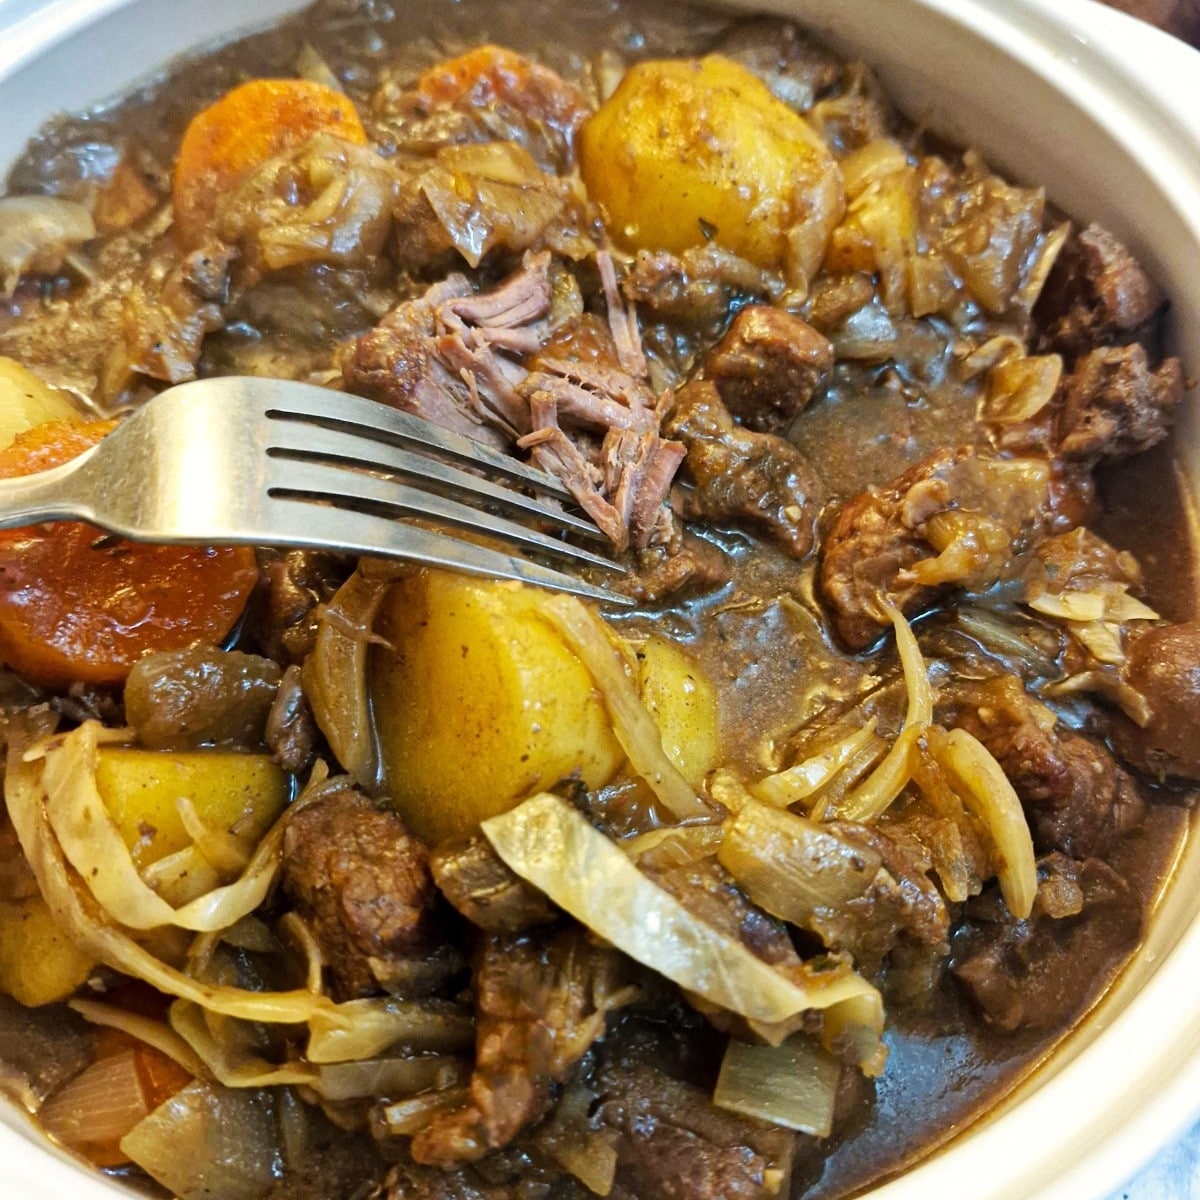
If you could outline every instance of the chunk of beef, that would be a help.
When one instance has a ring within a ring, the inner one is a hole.
[[[263,742],[266,723],[280,683],[281,674],[276,662],[255,655],[224,651],[199,645],[188,649],[155,653],[138,660],[130,671],[125,690],[125,713],[143,745],[158,749],[190,749],[206,745],[256,750]]]
[[[792,22],[769,18],[761,18],[736,24],[731,31],[720,38],[712,50],[742,64],[764,81],[778,99],[800,112],[807,112],[821,95],[836,86],[842,76],[843,67],[836,57],[810,40]]]
[[[782,281],[714,244],[685,250],[678,256],[665,251],[639,251],[631,271],[625,277],[622,288],[627,298],[644,306],[654,318],[685,322],[701,327],[724,321],[733,302],[750,298],[764,299],[782,291]]]
[[[303,772],[311,763],[318,733],[314,718],[303,690],[300,665],[292,664],[285,670],[266,720],[264,740],[274,759],[283,769],[294,774]]]
[[[637,1193],[672,1200],[764,1200],[771,1196],[786,1195],[797,1136],[783,1128],[714,1108],[707,1093],[694,1084],[680,1082],[636,1057],[618,1052],[605,1057],[594,1085],[601,1097],[599,1119],[620,1134],[619,1165],[631,1175]]]
[[[679,390],[663,426],[666,436],[677,439],[688,449],[684,467],[694,487],[679,498],[686,515],[719,520],[743,521],[776,539],[790,555],[802,559],[812,549],[819,488],[815,472],[799,450],[779,437],[737,428],[711,382],[694,382]]]
[[[1093,224],[1070,236],[1050,274],[1034,314],[1048,345],[1073,357],[1100,345],[1130,340],[1158,314],[1165,302],[1165,296],[1119,240],[1099,225]]]
[[[651,547],[638,556],[637,569],[615,582],[617,589],[641,601],[656,603],[670,596],[681,598],[717,589],[726,585],[732,577],[731,566],[725,554],[715,545],[685,530],[676,545]]]
[[[1054,880],[1056,887],[1068,881],[1078,894],[1078,911],[1057,919],[1038,909],[1028,921],[1014,921],[993,890],[969,904],[968,918],[955,935],[951,970],[988,1023],[1007,1032],[1019,1029],[1045,1030],[1067,1028],[1086,1004],[1095,999],[1114,971],[1141,939],[1142,907],[1136,895],[1110,867],[1095,858],[1074,865],[1073,878]],[[1047,864],[1043,859],[1039,872],[1043,885],[1047,882]],[[1062,876],[1061,862],[1053,869]]]
[[[490,934],[482,942],[474,973],[477,1032],[476,1061],[466,1106],[440,1114],[412,1140],[411,1153],[416,1162],[448,1168],[476,1160],[511,1141],[520,1130],[546,1113],[554,1083],[563,1081],[605,1030],[606,1012],[629,999],[632,993],[620,990],[620,959],[613,950],[594,946],[583,929],[574,925],[555,931],[537,931],[520,935]]]
[[[392,1169],[387,1177],[383,1193],[383,1200],[513,1200],[515,1193],[508,1181],[486,1178],[472,1167],[443,1170],[406,1162]],[[574,1194],[568,1185],[567,1196]],[[543,1186],[549,1181],[538,1179]],[[538,1170],[538,1176],[546,1173]]]
[[[380,991],[372,959],[389,960],[422,954],[434,938],[436,892],[429,872],[427,851],[396,814],[382,808],[349,785],[330,790],[293,814],[283,839],[282,890],[312,930],[327,963],[334,995],[343,1000]]]
[[[1081,734],[1058,728],[1051,712],[1027,694],[1018,678],[1005,676],[980,682],[957,680],[939,697],[938,716],[948,726],[964,728],[978,738],[998,761],[1021,800],[1039,851],[1058,850],[1075,857],[1102,854],[1114,841],[1139,824],[1145,807],[1133,778],[1119,766],[1107,749]]]
[[[1066,459],[1092,464],[1102,459],[1120,459],[1147,449],[1166,437],[1183,394],[1184,384],[1181,364],[1177,358],[1169,358],[1152,371],[1144,347],[1137,345],[1096,349],[1081,359],[1063,385],[1062,404],[1058,415],[1056,452]]]
[[[828,829],[852,847],[878,857],[880,865],[865,893],[841,905],[831,906],[819,915],[813,927],[831,950],[849,950],[860,969],[873,973],[902,939],[912,944],[940,950],[948,943],[950,921],[945,902],[930,876],[933,863],[914,838],[905,836],[903,825],[894,822],[882,828],[837,821],[829,823]]]
[[[1123,681],[1145,699],[1148,712],[1144,726],[1122,714],[1115,716],[1110,739],[1119,756],[1139,770],[1160,781],[1170,778],[1200,780],[1200,622],[1179,624],[1156,624],[1135,628],[1127,640],[1127,658],[1121,672]]]
[[[914,614],[933,602],[942,586],[989,587],[1054,523],[1056,506],[1049,463],[1037,460],[997,460],[973,447],[939,451],[882,488],[870,488],[842,506],[824,539],[819,581],[822,597],[833,612],[839,636],[853,648],[865,647],[889,624],[879,602],[882,596],[906,614]]]
[[[557,918],[558,912],[545,896],[512,872],[482,836],[473,836],[440,845],[430,856],[430,867],[435,883],[452,906],[480,929],[500,933],[517,933],[531,926],[549,923]]]
[[[260,551],[259,560],[261,585],[250,618],[250,627],[265,654],[281,663],[300,663],[313,648],[317,631],[317,608],[331,599],[352,568],[332,555],[316,551],[294,550],[284,552]]]
[[[764,305],[748,305],[737,314],[723,338],[704,361],[704,377],[715,384],[727,409],[742,425],[760,432],[778,432],[827,385],[835,357],[830,343],[804,320],[782,309]]]

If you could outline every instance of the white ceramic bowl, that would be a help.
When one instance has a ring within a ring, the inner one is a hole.
[[[735,6],[796,16],[835,44],[874,63],[905,110],[961,143],[970,142],[1016,178],[1045,184],[1052,199],[1079,218],[1099,220],[1126,241],[1172,296],[1171,339],[1193,374],[1200,372],[1200,55],[1146,26],[1085,0],[757,0],[734,0]],[[1108,997],[1052,1060],[996,1113],[911,1172],[872,1193],[872,1200],[925,1200],[964,1195],[976,1200],[1099,1200],[1200,1112],[1200,839],[1193,838],[1177,866],[1175,881],[1154,916],[1147,942]],[[0,0],[0,171],[52,112],[83,107],[118,91],[173,55],[302,6],[291,0]],[[128,1193],[48,1148],[18,1113],[0,1109],[0,1196],[23,1200],[113,1200]],[[1192,402],[1175,438],[1194,495],[1200,496],[1200,404]]]

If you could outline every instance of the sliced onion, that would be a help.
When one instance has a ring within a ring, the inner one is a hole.
[[[281,1156],[274,1101],[270,1092],[234,1089],[198,1082],[182,1090],[139,1123],[120,1143],[123,1152],[178,1200],[259,1200],[277,1183],[276,1174]]]
[[[89,1146],[105,1146],[117,1143],[148,1115],[149,1111],[138,1071],[135,1051],[129,1050],[96,1061],[54,1094],[39,1111],[39,1119],[46,1132],[69,1148],[81,1150]]]
[[[315,1085],[318,1077],[315,1069],[305,1063],[274,1064],[250,1054],[221,1045],[206,1022],[204,1009],[190,1001],[176,1000],[170,1008],[171,1027],[187,1043],[204,1064],[209,1074],[224,1086],[234,1088],[257,1088],[281,1085]]]
[[[837,815],[844,819],[866,823],[878,817],[890,806],[911,777],[910,757],[918,739],[931,722],[933,713],[933,695],[926,666],[917,641],[906,619],[894,605],[882,600],[881,605],[893,624],[908,700],[908,706],[902,731],[881,763],[871,775],[838,805]]]
[[[775,807],[784,808],[808,799],[825,787],[856,755],[877,740],[875,732],[878,720],[873,716],[864,727],[833,743],[801,762],[750,785],[750,790],[757,799]]]
[[[81,204],[56,197],[42,195],[0,196],[0,296],[10,296],[25,270],[58,271],[69,251],[97,235],[91,212]]]
[[[440,1112],[463,1107],[469,1102],[469,1088],[461,1087],[423,1095],[381,1106],[373,1113],[373,1122],[377,1131],[389,1136],[412,1136],[426,1128],[434,1116]]]
[[[1021,920],[1031,914],[1037,890],[1037,868],[1031,835],[1018,797],[1000,765],[983,744],[966,730],[956,729],[931,740],[931,750],[945,769],[965,805],[981,822],[988,832],[997,861],[997,873],[1002,894],[1011,913]]]
[[[609,639],[604,623],[573,596],[556,595],[547,598],[539,608],[539,614],[551,624],[588,670],[603,698],[612,719],[614,731],[633,768],[646,782],[671,813],[681,820],[712,815],[664,752],[659,731],[622,664],[621,658]]]
[[[370,1059],[400,1045],[414,1052],[451,1052],[465,1050],[474,1043],[474,1023],[470,1015],[445,1001],[405,1001],[388,998],[371,998],[350,1001],[313,1014],[309,1023],[310,1033],[306,1056],[311,1063],[324,1064]]]
[[[79,998],[67,1002],[68,1006],[93,1024],[119,1030],[155,1048],[195,1077],[202,1077],[206,1073],[202,1062],[188,1044],[166,1023],[110,1005]]]
[[[440,1055],[424,1055],[322,1065],[318,1068],[315,1088],[323,1098],[332,1102],[340,1102],[360,1098],[403,1097],[430,1091],[441,1091],[462,1086],[471,1075],[471,1065],[466,1059]]]
[[[754,800],[726,824],[725,835],[716,857],[755,903],[785,921],[807,929],[819,910],[842,905],[866,892],[882,863],[878,853],[849,845],[829,829],[808,819]]]
[[[869,1077],[877,1077],[883,1072],[889,1053],[881,1038],[884,1026],[884,1011],[881,997],[877,990],[848,998],[829,1008],[822,1014],[822,1043],[829,1052],[840,1058],[857,1064],[862,1072]]]
[[[981,407],[980,415],[983,420],[1000,424],[1013,424],[1028,420],[1037,415],[1053,398],[1058,388],[1063,372],[1063,359],[1057,354],[1012,358],[998,363],[990,373],[987,393]]]
[[[621,849],[562,799],[546,792],[481,825],[497,853],[514,872],[546,893],[556,904],[625,954],[715,1005],[767,1026],[777,1026],[805,1010],[825,1008],[851,996],[875,992],[871,985],[849,969],[815,972],[799,980],[787,977],[757,957],[740,942],[720,932],[688,911],[676,898],[638,871]]]
[[[816,1137],[827,1137],[832,1129],[835,1098],[842,1065],[807,1035],[797,1033],[777,1047],[752,1045],[733,1039],[728,1043],[713,1097],[716,1106]]]
[[[316,642],[303,667],[303,686],[316,722],[340,764],[360,785],[374,790],[380,775],[380,759],[371,709],[367,678],[368,654],[376,639],[373,630],[378,610],[390,587],[392,579],[376,579],[356,570],[320,613]]]

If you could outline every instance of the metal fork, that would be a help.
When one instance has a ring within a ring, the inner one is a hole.
[[[613,604],[630,604],[628,598],[527,559],[427,527],[431,523],[571,564],[621,572],[618,565],[555,534],[603,541],[596,526],[558,506],[571,497],[556,479],[482,444],[376,402],[307,384],[251,377],[222,377],[178,385],[154,397],[97,445],[65,465],[29,476],[0,480],[0,528],[61,519],[82,520],[129,539],[146,542],[307,548],[407,560],[487,577],[520,581]]]

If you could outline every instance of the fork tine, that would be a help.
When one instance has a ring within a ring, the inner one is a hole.
[[[631,598],[587,583],[551,568],[412,524],[397,521],[365,512],[352,511],[282,498],[267,502],[273,506],[286,506],[270,524],[269,543],[278,546],[303,546],[324,545],[344,553],[396,559],[452,570],[480,577],[510,580],[595,600],[604,604],[630,607],[635,603]],[[286,525],[295,527],[293,535],[286,532]]]
[[[296,461],[328,462],[343,467],[385,472],[405,477],[423,487],[431,483],[451,494],[450,498],[475,498],[501,509],[506,515],[546,522],[564,531],[595,540],[603,540],[603,535],[594,524],[545,502],[423,454],[418,454],[375,440],[368,441],[355,433],[276,418],[271,421],[268,454]]]
[[[271,473],[268,490],[271,497],[339,501],[339,507],[355,508],[367,504],[399,514],[428,518],[468,531],[476,531],[536,552],[621,573],[625,569],[610,560],[504,518],[490,514],[424,490],[391,480],[384,480],[346,467],[277,457],[272,460],[281,463],[280,469]]]
[[[346,431],[370,440],[425,452],[435,452],[462,465],[484,470],[515,483],[533,487],[545,494],[570,499],[568,491],[557,479],[489,446],[379,402],[320,387],[289,382],[285,389],[269,386],[277,381],[246,378],[246,391],[265,406],[266,415],[272,419],[285,419]]]

